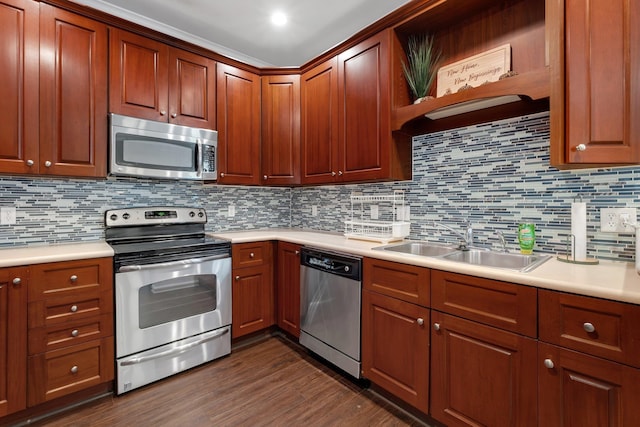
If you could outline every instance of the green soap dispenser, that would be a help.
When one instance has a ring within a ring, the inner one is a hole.
[[[528,255],[532,253],[535,242],[535,225],[530,223],[520,223],[518,226],[518,240],[520,247],[521,253]]]

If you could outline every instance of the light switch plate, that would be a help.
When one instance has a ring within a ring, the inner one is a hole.
[[[14,207],[1,207],[0,210],[0,225],[12,225],[16,223],[16,208]]]

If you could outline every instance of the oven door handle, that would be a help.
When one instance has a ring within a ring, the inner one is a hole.
[[[213,260],[228,258],[230,256],[227,254],[222,254],[213,256],[183,260],[161,263],[145,265],[131,265],[123,266],[119,268],[118,272],[124,272],[137,271],[160,268],[164,268],[178,266],[183,266],[197,264]]]
[[[220,337],[230,332],[230,327],[226,327],[217,331],[212,335],[194,342],[175,348],[163,351],[155,354],[127,359],[119,363],[122,366],[126,366],[144,363],[148,361],[166,357],[171,357],[179,355],[193,348]]]

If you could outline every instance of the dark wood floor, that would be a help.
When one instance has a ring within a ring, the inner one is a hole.
[[[406,426],[425,426],[369,390],[335,372],[283,337],[276,336],[233,351],[231,355],[118,397],[107,397],[60,415],[33,424],[39,426],[81,427],[120,426],[152,427],[167,426]]]

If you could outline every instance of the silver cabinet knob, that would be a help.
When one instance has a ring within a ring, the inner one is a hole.
[[[20,285],[22,280],[20,279],[22,278],[17,277],[13,279],[12,283],[17,286],[18,285]]]
[[[240,276],[235,276],[235,280],[238,281],[240,280]]]
[[[73,337],[77,337],[79,335],[79,331],[77,329],[73,329],[75,330],[72,330],[71,335]]]
[[[177,116],[177,112],[176,114],[175,112],[171,114],[172,119],[173,118],[176,118]]]
[[[76,367],[75,364],[70,370],[70,371],[72,374],[76,374],[77,373],[79,369],[77,365]]]
[[[438,331],[442,328],[441,327],[439,323],[434,323],[433,325],[433,329],[436,331]]]
[[[160,110],[159,112],[161,116],[165,116],[166,114],[166,110]]]
[[[339,177],[340,176],[344,175],[343,174],[343,173],[340,169],[338,172]]]
[[[26,161],[27,166],[29,166],[30,167],[34,165],[34,161],[30,159]]]
[[[550,359],[549,360],[548,358],[544,360],[544,366],[549,369],[553,369],[555,365],[554,366],[554,362]]]
[[[268,176],[267,175],[263,175],[263,180],[267,180],[268,178]]]
[[[336,176],[336,174],[333,170],[331,173],[332,176]]]
[[[254,253],[250,253],[249,257],[252,258],[256,257],[255,256],[255,254]]]
[[[576,146],[576,150],[582,152],[582,151],[586,151],[586,147],[587,148],[585,144],[578,144],[580,145]]]
[[[592,323],[586,322],[583,325],[583,329],[588,333],[592,333],[596,330],[594,325]]]
[[[70,307],[70,311],[73,312],[77,312],[78,308],[77,305],[74,305]]]
[[[424,325],[424,319],[420,318],[419,317],[416,321],[416,323],[420,326]]]
[[[299,249],[298,251],[297,249],[295,252],[295,255],[299,255],[300,253]]]
[[[52,163],[51,161],[45,161],[44,165],[48,168],[49,167],[51,167]]]
[[[220,177],[224,178],[225,177],[225,173],[223,171],[221,174],[220,172]]]
[[[78,278],[78,276],[77,275],[74,275],[70,276],[70,281],[72,282],[76,282]]]

